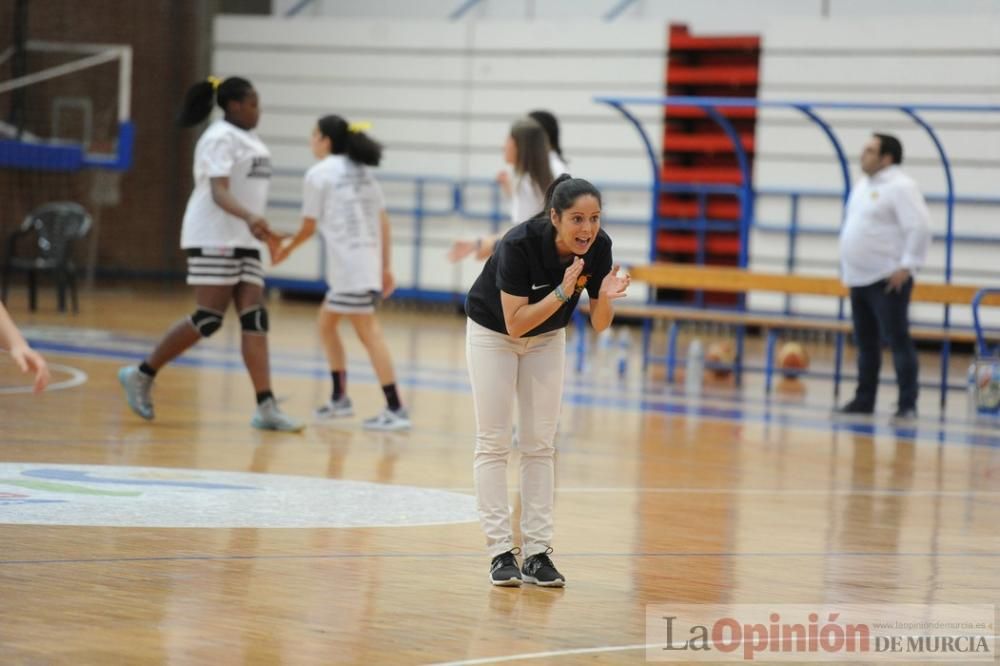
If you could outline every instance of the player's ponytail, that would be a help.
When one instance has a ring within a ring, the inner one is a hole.
[[[379,166],[382,154],[382,145],[364,133],[365,125],[358,123],[349,123],[341,117],[336,115],[328,115],[320,119],[317,125],[321,135],[330,139],[331,143],[331,154],[346,154],[352,161],[369,166]]]
[[[193,85],[187,90],[182,107],[177,119],[177,124],[181,127],[191,127],[200,123],[208,117],[215,103],[225,111],[229,101],[242,101],[248,92],[252,90],[252,85],[248,80],[238,77],[232,77],[222,80],[215,77],[210,77]]]

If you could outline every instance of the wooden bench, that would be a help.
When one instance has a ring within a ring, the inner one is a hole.
[[[664,361],[667,368],[667,381],[673,383],[677,357],[677,339],[680,322],[709,322],[739,327],[735,368],[738,380],[742,367],[743,327],[759,327],[767,332],[765,371],[765,389],[769,394],[773,383],[776,343],[781,332],[788,330],[833,332],[836,336],[835,366],[833,375],[835,398],[839,392],[845,336],[853,332],[852,322],[844,317],[842,305],[837,319],[740,310],[708,309],[683,306],[651,304],[645,305],[621,304],[616,306],[616,316],[639,318],[647,321],[662,320],[672,321]],[[750,271],[736,268],[696,266],[665,263],[630,267],[629,272],[634,280],[660,288],[748,293],[754,291],[776,292],[791,295],[829,296],[842,299],[849,296],[849,290],[836,278],[795,275]],[[980,288],[975,286],[916,282],[910,302],[933,303],[947,305],[970,305]],[[951,342],[976,343],[976,335],[972,330],[923,325],[910,327],[912,337],[919,340],[940,340],[946,343],[942,356],[941,381],[942,401],[944,405],[948,378],[948,365]],[[643,364],[650,362],[648,329],[643,338]],[[982,299],[983,305],[1000,305],[1000,294],[989,294]]]

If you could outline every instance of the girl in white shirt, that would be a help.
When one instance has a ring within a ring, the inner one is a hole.
[[[504,160],[513,167],[514,177],[513,183],[507,170],[500,171],[497,176],[502,191],[511,198],[511,224],[515,225],[532,217],[542,210],[544,203],[544,193],[554,179],[549,156],[550,146],[547,135],[541,124],[526,116],[514,123],[504,146]],[[491,255],[496,242],[502,234],[494,234],[475,239],[456,241],[449,252],[449,259],[455,262],[475,253],[477,258],[484,259]]]
[[[387,298],[395,288],[391,267],[390,228],[383,194],[370,168],[380,163],[382,147],[363,132],[361,124],[350,124],[337,115],[320,118],[312,133],[311,146],[314,156],[321,161],[307,171],[304,182],[301,229],[287,246],[278,250],[274,263],[281,261],[319,229],[325,245],[328,291],[319,316],[319,326],[330,369],[333,389],[330,401],[316,410],[317,418],[328,419],[353,415],[353,407],[346,391],[346,356],[338,331],[341,318],[348,318],[368,353],[386,399],[386,409],[364,422],[364,428],[376,430],[403,430],[411,426],[408,414],[399,397],[390,353],[375,315],[375,306],[381,298]]]
[[[189,88],[177,123],[184,128],[201,123],[217,104],[225,114],[206,128],[196,146],[194,160],[195,187],[189,199],[182,226],[181,246],[189,257],[187,283],[195,288],[196,310],[175,324],[141,365],[122,368],[118,374],[131,410],[148,421],[155,417],[150,393],[157,371],[200,340],[218,331],[230,303],[236,308],[242,330],[241,343],[243,358],[256,393],[257,410],[250,424],[262,430],[299,431],[304,426],[281,412],[271,390],[267,339],[268,319],[263,298],[263,271],[260,253],[264,243],[275,250],[279,241],[262,216],[265,211],[271,173],[270,152],[253,130],[260,118],[259,96],[248,80],[234,76],[223,81],[212,77]]]

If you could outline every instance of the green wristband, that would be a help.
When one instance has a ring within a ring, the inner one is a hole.
[[[565,294],[562,288],[561,284],[556,287],[556,288],[553,292],[558,300],[562,303],[567,303],[569,300]]]

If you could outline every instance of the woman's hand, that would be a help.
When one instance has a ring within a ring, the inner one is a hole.
[[[480,242],[476,240],[463,240],[456,240],[452,245],[447,255],[448,260],[454,263],[458,262],[476,252],[480,245]]]
[[[578,280],[584,267],[584,262],[582,258],[575,256],[572,262],[566,269],[564,273],[564,277],[561,284],[562,293],[566,299],[572,298],[575,292]]]
[[[270,231],[266,219],[258,215],[251,215],[247,217],[246,222],[249,227],[252,234],[255,238],[262,241],[266,241],[271,232]]]
[[[26,373],[30,372],[34,372],[34,392],[39,393],[49,384],[50,376],[46,362],[42,356],[26,345],[16,345],[10,349],[10,354],[22,372]]]
[[[614,265],[611,272],[607,274],[603,280],[599,292],[599,296],[611,300],[624,297],[631,280],[630,276],[626,274],[618,276],[620,265]]]
[[[279,246],[276,250],[271,250],[271,265],[276,266],[286,260],[290,255],[290,251],[288,247],[283,247]]]
[[[271,264],[276,265],[282,262],[290,255],[293,248],[289,244],[284,242],[288,239],[288,234],[280,234],[269,231],[264,240],[267,246],[271,259]]]
[[[394,276],[391,270],[385,269],[382,274],[382,298],[389,298],[396,288]]]
[[[496,180],[505,196],[510,196],[513,190],[509,170],[503,169],[497,173]]]

